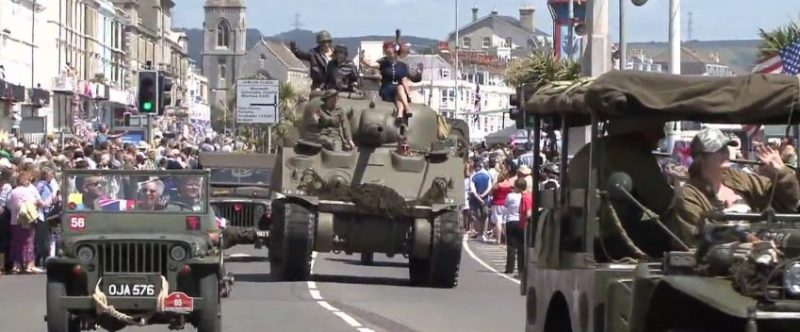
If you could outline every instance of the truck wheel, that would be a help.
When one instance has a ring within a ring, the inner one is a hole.
[[[316,215],[304,207],[297,204],[283,203],[278,212],[278,219],[273,222],[279,232],[272,243],[271,251],[274,247],[277,258],[271,261],[271,272],[278,281],[306,281],[310,278],[311,262],[311,256],[313,251],[314,231]]]
[[[361,253],[360,258],[361,264],[369,266],[374,264],[374,254],[371,252],[367,252],[369,253]]]
[[[439,288],[452,288],[457,285],[461,256],[463,231],[459,222],[459,213],[450,211],[440,215],[434,219],[433,224],[432,248],[430,258],[426,259],[417,259],[411,258],[409,261],[409,268],[411,283],[414,285],[426,285]]]
[[[59,304],[62,297],[66,296],[66,287],[64,283],[60,281],[48,278],[46,288],[47,332],[80,332],[80,322],[76,319],[71,318],[69,312],[60,306]]]
[[[222,323],[220,302],[219,279],[217,273],[209,273],[199,279],[199,295],[204,299],[201,307],[197,309],[197,328],[198,332],[221,332]]]

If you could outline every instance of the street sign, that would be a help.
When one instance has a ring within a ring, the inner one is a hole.
[[[237,93],[236,120],[238,124],[277,124],[280,118],[278,102],[279,100],[279,80],[237,80]]]
[[[128,124],[127,122],[126,126],[135,127],[146,127],[148,126],[147,122],[147,118],[148,114],[130,114],[129,117]]]

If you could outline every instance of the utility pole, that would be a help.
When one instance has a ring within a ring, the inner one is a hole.
[[[619,0],[619,45],[620,61],[619,59],[620,66],[620,70],[627,70],[627,49],[626,40],[625,17],[625,8],[627,0]]]
[[[680,17],[681,11],[681,0],[670,0],[669,32],[670,60],[670,74],[681,74],[681,21]]]
[[[575,26],[574,7],[574,0],[569,0],[568,7],[568,16],[569,22],[568,37],[567,56],[569,60],[574,60],[574,36],[575,32],[574,30]]]
[[[303,26],[300,20],[300,13],[296,13],[295,15],[295,19],[293,25],[294,29],[296,30],[300,30],[302,27]]]
[[[454,113],[456,114],[456,118],[458,117],[459,109],[459,88],[458,84],[459,68],[459,36],[458,13],[458,0],[454,0],[455,2],[455,32],[454,49],[455,53],[454,62],[454,71],[453,76],[455,93],[454,108],[455,108]],[[465,113],[464,116],[465,121],[468,121],[468,114]]]

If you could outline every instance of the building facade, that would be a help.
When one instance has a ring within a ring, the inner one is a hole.
[[[479,17],[477,6],[472,9],[472,21],[458,30],[458,41],[454,32],[448,35],[447,42],[451,46],[451,50],[457,47],[462,50],[485,51],[499,57],[510,57],[518,51],[527,51],[551,45],[553,41],[551,36],[544,32],[535,28],[534,13],[534,8],[529,6],[522,6],[519,10],[519,17],[501,15],[495,9],[487,15]]]
[[[46,123],[32,119],[34,115],[40,120],[46,119],[44,115],[51,114],[47,68],[40,65],[47,62],[48,50],[53,42],[52,36],[46,28],[48,10],[53,4],[22,0],[0,0],[0,130],[7,132],[24,127],[38,131],[45,130]],[[24,118],[29,118],[27,122]]]
[[[720,61],[719,55],[715,53],[704,56],[687,47],[681,47],[681,66],[680,73],[684,75],[691,75],[708,76],[723,77],[734,76],[735,74],[732,68],[726,64]],[[665,52],[658,55],[654,59],[655,63],[659,64],[663,67],[665,71],[669,71],[669,52]]]
[[[287,82],[291,85],[298,91],[309,90],[311,83],[308,73],[309,71],[303,61],[299,60],[283,42],[270,40],[266,39],[262,39],[250,49],[242,60],[241,73],[242,77],[247,77],[258,76],[273,79],[277,79],[283,82]]]
[[[203,73],[208,79],[210,90],[210,103],[212,108],[221,107],[227,107],[228,90],[232,88],[237,78],[242,76],[239,72],[242,60],[246,53],[246,0],[207,0],[204,7],[205,11],[205,19],[203,24],[204,34],[202,59]]]

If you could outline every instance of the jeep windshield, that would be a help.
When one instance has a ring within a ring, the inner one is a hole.
[[[108,213],[127,213],[132,212],[155,213],[177,212],[190,213],[205,213],[207,209],[207,175],[195,172],[188,174],[177,174],[173,172],[166,174],[158,172],[129,172],[125,173],[117,172],[99,172],[93,173],[67,174],[66,211],[94,211]]]
[[[271,175],[271,170],[266,168],[211,168],[210,181],[212,185],[235,186],[268,186]]]

